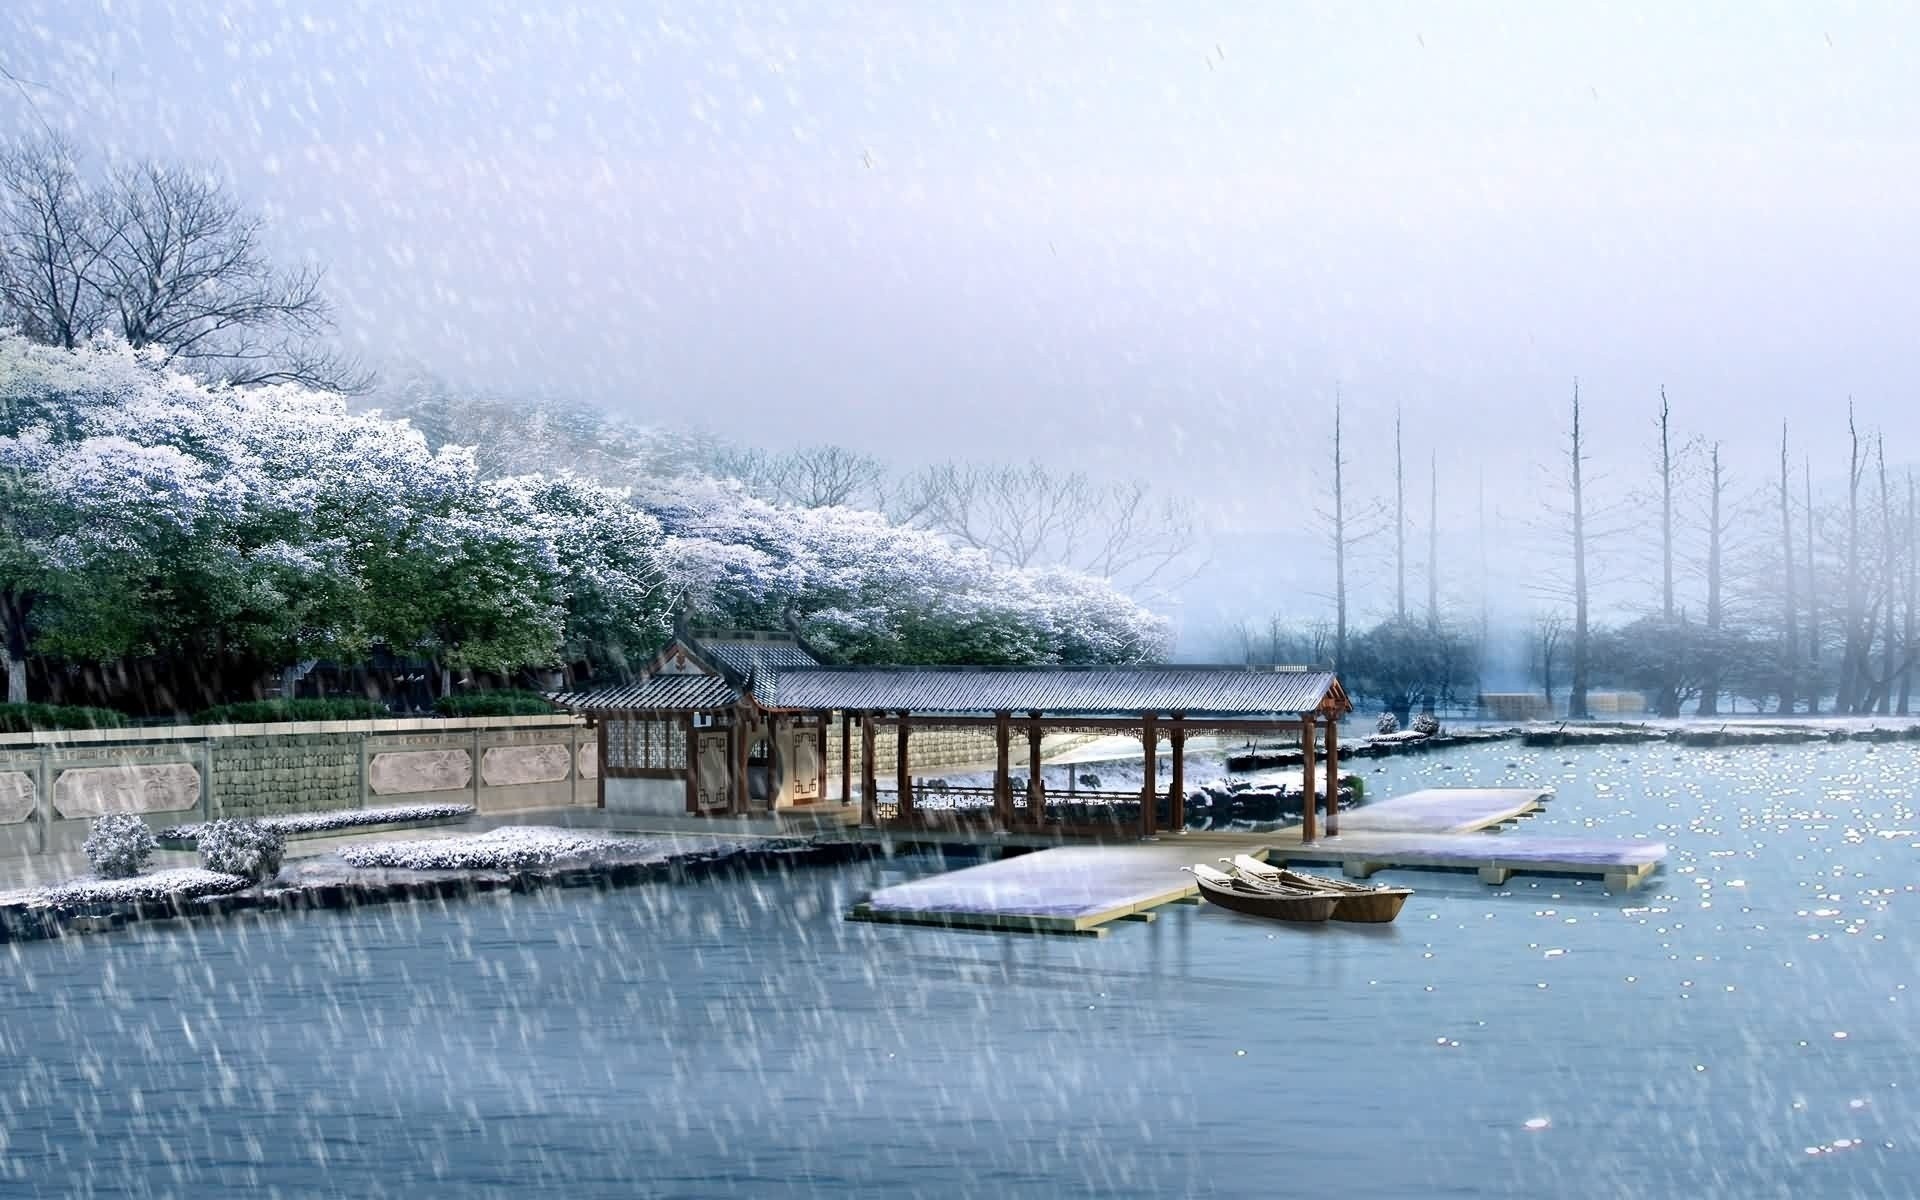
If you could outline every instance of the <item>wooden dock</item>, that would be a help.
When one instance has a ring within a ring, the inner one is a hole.
[[[1390,868],[1471,870],[1488,884],[1504,884],[1515,873],[1598,877],[1612,890],[1631,890],[1644,881],[1666,857],[1666,845],[1656,841],[1498,835],[1490,830],[1536,813],[1552,794],[1544,789],[1426,789],[1341,814],[1342,833],[1302,845],[1299,828],[1261,833],[1186,833],[1138,843],[1056,846],[880,889],[848,913],[849,920],[978,930],[1100,936],[1117,920],[1154,920],[1154,910],[1166,904],[1197,899],[1197,887],[1182,868],[1243,852],[1277,862],[1337,866],[1356,879]]]

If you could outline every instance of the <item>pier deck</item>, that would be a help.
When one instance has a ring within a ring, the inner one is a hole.
[[[1612,890],[1631,890],[1644,881],[1667,855],[1664,842],[1548,836],[1500,836],[1486,830],[1534,813],[1552,794],[1544,789],[1427,789],[1342,813],[1342,833],[1303,845],[1297,828],[1259,833],[1186,833],[1140,843],[1058,846],[881,889],[848,913],[851,920],[971,929],[1099,936],[1117,919],[1152,920],[1154,908],[1197,896],[1197,888],[1183,867],[1243,852],[1277,862],[1338,866],[1350,877],[1365,878],[1382,869],[1417,868],[1475,871],[1483,882],[1499,886],[1517,873],[1598,877]]]

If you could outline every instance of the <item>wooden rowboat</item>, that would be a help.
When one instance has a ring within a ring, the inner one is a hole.
[[[1332,916],[1332,920],[1353,923],[1389,923],[1395,920],[1413,892],[1410,888],[1359,884],[1295,871],[1263,862],[1242,854],[1221,861],[1228,863],[1241,879],[1257,886],[1272,886],[1336,894],[1341,899]]]
[[[1202,865],[1186,869],[1195,875],[1202,895],[1208,902],[1245,915],[1298,923],[1324,923],[1331,918],[1342,897],[1334,893],[1309,891],[1268,884],[1256,885]]]

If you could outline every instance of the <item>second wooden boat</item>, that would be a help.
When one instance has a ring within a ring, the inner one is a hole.
[[[1222,862],[1228,863],[1240,878],[1258,886],[1271,886],[1336,894],[1341,899],[1332,916],[1332,920],[1351,923],[1390,923],[1396,919],[1414,890],[1402,887],[1366,885],[1299,872],[1262,862],[1242,853]]]
[[[1335,893],[1310,891],[1269,884],[1254,884],[1202,865],[1185,868],[1195,875],[1203,898],[1209,902],[1242,914],[1296,923],[1324,923],[1332,917],[1343,897]]]

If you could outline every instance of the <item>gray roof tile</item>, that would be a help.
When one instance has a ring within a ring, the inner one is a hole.
[[[1216,666],[1150,665],[1146,666],[889,668],[829,667],[786,670],[757,689],[757,699],[772,707],[799,709],[895,710],[946,714],[1039,711],[1051,715],[1127,715],[1147,712],[1215,716],[1290,716],[1316,710],[1339,685],[1330,672],[1292,668]]]
[[[556,704],[575,711],[624,711],[651,710],[698,711],[730,707],[739,701],[741,695],[726,681],[714,675],[656,675],[627,686],[603,688],[585,692],[553,693],[548,696]]]

